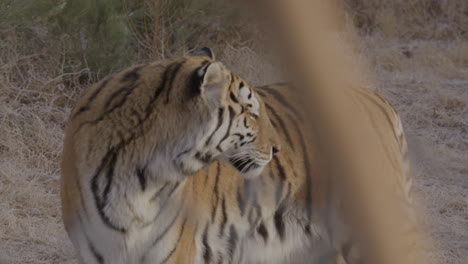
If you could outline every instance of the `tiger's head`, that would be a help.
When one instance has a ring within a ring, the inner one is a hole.
[[[226,68],[222,63],[215,61],[212,51],[206,47],[190,56],[190,61],[200,63],[193,71],[191,82],[198,87],[196,97],[197,109],[193,111],[193,118],[199,118],[201,127],[197,135],[187,138],[177,147],[174,160],[177,168],[184,174],[192,174],[209,165],[217,159],[228,163],[238,170],[243,177],[249,179],[259,176],[265,167],[271,160],[274,154],[280,151],[279,139],[271,123],[262,100],[248,83]],[[200,114],[204,117],[196,116]]]

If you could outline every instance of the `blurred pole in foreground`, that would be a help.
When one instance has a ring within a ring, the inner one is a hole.
[[[390,177],[399,177],[400,170],[395,165],[391,152],[396,150],[386,148],[391,144],[386,144],[394,134],[385,127],[385,120],[376,123],[368,115],[373,111],[379,111],[378,107],[371,104],[361,104],[354,100],[352,87],[362,86],[367,72],[364,68],[353,60],[353,50],[338,39],[339,19],[336,1],[324,0],[253,0],[248,2],[254,9],[265,13],[268,23],[281,45],[283,58],[287,61],[295,81],[301,87],[310,88],[301,90],[307,97],[312,115],[310,122],[320,139],[319,145],[325,150],[324,165],[333,177],[334,187],[342,193],[346,206],[344,214],[347,223],[351,225],[353,232],[362,243],[361,252],[366,263],[391,264],[414,264],[421,263],[414,224],[399,202],[394,191],[389,184],[385,184]]]

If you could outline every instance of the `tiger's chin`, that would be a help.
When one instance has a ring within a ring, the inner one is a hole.
[[[265,166],[262,166],[258,165],[258,167],[257,167],[245,172],[240,172],[240,175],[245,179],[254,179],[260,176],[263,172]]]

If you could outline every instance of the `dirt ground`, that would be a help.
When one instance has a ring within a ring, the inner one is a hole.
[[[374,36],[362,38],[361,54],[369,56],[379,89],[388,97],[402,117],[406,130],[412,154],[416,194],[423,207],[419,228],[435,241],[435,245],[425,247],[425,253],[432,259],[443,263],[468,264],[468,42],[453,40],[431,40],[405,41],[386,37]],[[45,71],[38,66],[35,56],[18,52],[13,46],[0,50],[0,264],[21,263],[76,263],[73,249],[65,233],[61,220],[59,190],[59,163],[63,137],[63,129],[74,100],[83,87],[76,85],[66,86],[64,80],[74,79],[59,72]],[[248,47],[227,47],[223,51],[220,59],[253,84],[263,84],[278,81],[274,66],[266,63],[262,56]]]
[[[383,62],[377,71],[380,88],[392,102],[402,117],[406,130],[413,161],[416,194],[423,207],[420,223],[421,230],[426,233],[436,242],[433,248],[426,248],[426,253],[440,263],[467,263],[468,259],[468,102],[468,78],[466,66],[456,65],[447,53],[456,50],[466,59],[468,55],[466,48],[467,43],[459,44],[438,42],[404,43],[390,41],[373,51],[377,61],[385,62],[385,57],[400,53],[398,60],[391,59],[386,66]]]

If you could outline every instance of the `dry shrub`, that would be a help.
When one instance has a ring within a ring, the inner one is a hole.
[[[393,0],[389,1],[383,0],[343,0],[350,11],[353,20],[360,29],[367,33],[381,32],[385,37],[395,37],[407,39],[451,39],[460,37],[466,39],[468,32],[468,2],[464,0]]]
[[[75,78],[73,74],[63,74],[59,58],[61,54],[53,54],[53,50],[29,49],[32,44],[16,38],[12,32],[8,32],[9,37],[2,43],[3,47],[0,51],[0,189],[2,200],[0,208],[0,236],[1,240],[0,249],[1,263],[64,263],[69,259],[74,259],[71,244],[65,235],[61,221],[58,184],[59,180],[59,171],[58,162],[61,151],[64,125],[70,110],[70,104],[75,98],[79,88],[72,84]]]
[[[385,72],[406,73],[416,76],[432,75],[436,74],[440,77],[455,79],[464,79],[468,71],[466,63],[468,56],[467,48],[468,42],[458,41],[437,41],[433,40],[429,41],[418,40],[408,41],[403,41],[399,39],[394,39],[384,38],[380,36],[365,37],[362,49],[365,53],[370,56],[372,68],[376,69],[377,72],[381,71]]]

